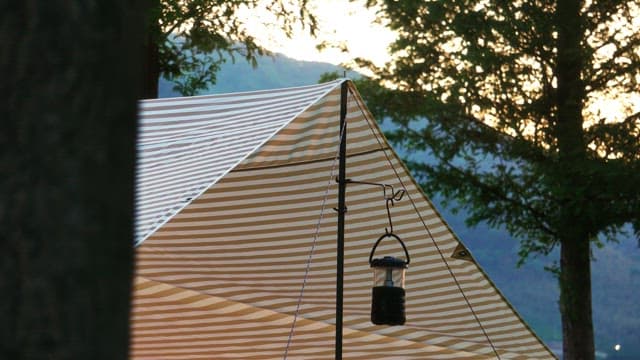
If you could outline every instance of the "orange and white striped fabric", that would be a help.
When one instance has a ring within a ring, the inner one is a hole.
[[[528,327],[469,255],[459,256],[460,250],[466,250],[423,194],[383,136],[352,83],[343,79],[328,83],[304,87],[233,94],[141,101],[136,226],[136,277],[133,297],[131,359],[284,359],[309,359],[334,359],[336,215],[332,208],[337,207],[336,162],[339,139],[340,88],[345,81],[348,87],[347,118],[347,179],[389,184],[408,193],[391,208],[395,233],[405,241],[412,259],[407,275],[407,322],[404,326],[383,327],[370,323],[372,272],[367,261],[372,245],[389,225],[381,188],[352,184],[347,187],[344,290],[344,359],[554,359],[552,353]],[[396,244],[383,242],[375,254],[402,255]],[[308,267],[309,271],[302,296],[301,290]],[[290,331],[297,314],[291,338]]]

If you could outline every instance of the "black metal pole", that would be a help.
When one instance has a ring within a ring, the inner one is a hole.
[[[343,292],[344,258],[344,230],[346,207],[345,201],[346,183],[346,150],[347,130],[346,121],[347,99],[348,84],[345,80],[341,85],[340,124],[340,138],[339,161],[338,186],[338,225],[337,232],[337,264],[336,287],[336,317],[335,360],[342,360],[343,317]]]

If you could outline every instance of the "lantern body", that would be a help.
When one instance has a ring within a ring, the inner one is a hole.
[[[393,267],[374,267],[374,287],[382,286],[393,287],[397,287],[404,288],[405,274],[405,268]]]
[[[371,322],[377,325],[402,325],[406,322],[405,309],[405,291],[404,286],[406,262],[400,259],[387,256],[381,259],[375,259],[370,263],[374,271],[374,284],[372,292]]]

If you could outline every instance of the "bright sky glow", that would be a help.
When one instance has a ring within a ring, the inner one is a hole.
[[[298,28],[290,39],[274,24],[278,22],[269,11],[246,11],[237,15],[247,18],[245,23],[250,33],[254,35],[258,42],[270,50],[300,60],[325,62],[338,65],[350,62],[353,58],[360,57],[373,61],[378,67],[391,60],[387,50],[389,45],[395,38],[395,33],[376,22],[375,9],[367,9],[364,5],[365,0],[309,0],[308,10],[316,16],[318,23],[317,38],[313,38],[306,29]],[[585,112],[585,116],[598,119],[605,118],[611,121],[620,121],[630,114],[640,111],[640,94],[594,94],[594,98],[589,99]],[[324,41],[334,44],[343,44],[349,52],[342,51],[337,47],[329,47],[322,50],[317,50],[317,45]],[[640,20],[634,21],[630,29],[639,29]],[[610,52],[605,53],[606,48],[601,55],[606,59],[612,56]]]
[[[364,7],[364,1],[334,0],[311,0],[309,6],[310,11],[316,15],[318,23],[318,30],[317,39],[312,38],[305,30],[300,28],[292,38],[288,38],[280,31],[276,31],[267,24],[274,22],[268,12],[257,14],[255,12],[247,13],[248,18],[247,27],[260,43],[273,52],[282,53],[292,58],[300,60],[326,62],[336,64],[346,63],[355,57],[363,57],[371,60],[378,65],[384,64],[389,58],[387,47],[394,39],[394,34],[380,24],[375,23],[375,11]],[[319,51],[315,46],[322,41],[327,41],[335,43],[342,43],[348,47],[349,53],[343,52],[336,48],[329,48]]]

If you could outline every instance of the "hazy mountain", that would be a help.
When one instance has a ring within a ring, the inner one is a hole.
[[[235,63],[229,59],[217,76],[217,84],[201,94],[209,94],[248,91],[300,86],[318,83],[321,73],[337,71],[344,72],[341,67],[327,63],[300,61],[292,59],[277,53],[273,58],[265,56],[258,59],[258,67],[254,69],[251,65],[242,59],[238,59]],[[159,97],[168,97],[181,96],[172,89],[172,84],[162,79],[159,84]],[[348,73],[350,77],[355,73]]]
[[[471,229],[464,225],[464,213],[453,214],[441,205],[436,196],[432,199],[452,228],[467,246],[485,271],[501,291],[539,336],[557,353],[561,348],[561,335],[560,316],[557,303],[559,293],[556,279],[542,268],[546,265],[550,265],[558,258],[557,253],[544,257],[533,258],[520,268],[516,268],[518,243],[503,230],[481,226]],[[640,308],[637,304],[640,293],[640,252],[634,239],[626,238],[617,243],[607,244],[603,249],[593,248],[594,261],[592,269],[594,316],[596,340],[599,357],[611,359],[640,359]],[[323,72],[342,71],[339,67],[324,63],[297,61],[278,54],[275,58],[265,57],[259,59],[259,65],[255,70],[244,61],[228,62],[218,75],[218,83],[206,93],[222,93],[257,90],[315,84]],[[160,81],[160,97],[180,96],[171,90],[171,83]],[[616,352],[613,348],[615,344],[621,344],[620,351]],[[411,268],[407,273],[407,281],[411,281]]]

